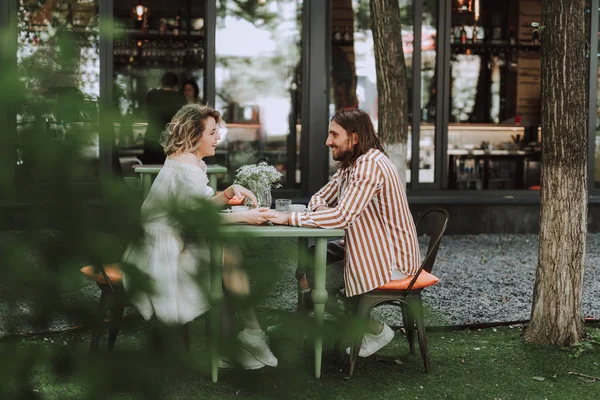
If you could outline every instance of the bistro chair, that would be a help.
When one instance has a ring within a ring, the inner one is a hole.
[[[437,283],[439,279],[431,274],[442,237],[447,227],[449,216],[447,211],[442,209],[432,209],[424,213],[417,223],[417,232],[430,236],[427,254],[415,276],[409,277],[399,280],[393,280],[374,290],[357,297],[357,316],[361,322],[361,329],[351,342],[349,375],[352,377],[364,334],[364,328],[371,312],[374,307],[385,303],[400,304],[403,322],[410,349],[410,353],[414,355],[414,334],[415,322],[421,356],[423,360],[425,371],[430,374],[429,356],[421,294],[422,290]]]
[[[101,295],[93,324],[91,341],[89,350],[91,354],[98,351],[101,336],[104,330],[106,318],[108,315],[108,351],[111,352],[114,347],[120,328],[123,317],[124,309],[127,304],[125,293],[122,283],[122,272],[119,264],[108,264],[96,266],[90,265],[81,268],[81,272],[89,279],[95,281],[101,291]],[[183,343],[186,351],[190,351],[190,340],[188,323],[182,327],[183,339]]]

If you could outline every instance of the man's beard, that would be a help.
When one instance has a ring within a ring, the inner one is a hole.
[[[354,160],[353,148],[346,149],[342,151],[338,148],[337,154],[332,158],[337,162],[338,167],[343,169],[349,167],[350,167]]]
[[[352,154],[352,150],[351,149],[341,150],[338,146],[337,153],[338,154],[334,155],[332,154],[334,162],[335,161],[343,161],[350,158]]]

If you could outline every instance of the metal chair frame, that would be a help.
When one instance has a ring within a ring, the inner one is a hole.
[[[424,364],[425,372],[430,373],[430,367],[428,345],[426,336],[421,295],[422,289],[412,289],[423,269],[431,274],[436,258],[440,243],[448,224],[449,214],[445,209],[432,209],[425,212],[419,219],[417,223],[417,232],[421,231],[425,222],[434,222],[427,227],[425,233],[429,233],[430,239],[426,257],[415,275],[406,290],[386,290],[376,289],[358,296],[356,313],[361,322],[366,322],[373,308],[382,304],[401,304],[402,316],[411,354],[414,354],[414,329],[416,325],[420,351]],[[361,324],[361,328],[357,336],[351,342],[349,376],[353,375],[364,333],[365,324]]]
[[[94,264],[94,268],[100,271],[103,277],[105,282],[96,282],[101,291],[99,303],[96,310],[96,316],[92,328],[92,335],[89,350],[90,354],[98,351],[101,336],[104,330],[105,317],[108,313],[109,332],[107,348],[108,352],[112,352],[118,335],[123,317],[125,305],[127,304],[126,298],[122,285],[116,286],[111,282],[105,269],[103,264]],[[182,326],[183,343],[186,351],[190,351],[191,347],[190,342],[189,326],[186,324]]]

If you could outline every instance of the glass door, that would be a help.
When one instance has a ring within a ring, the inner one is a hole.
[[[98,0],[81,1],[73,0],[63,0],[42,2],[25,0],[19,0],[17,8],[17,62],[18,78],[23,94],[16,113],[16,146],[17,156],[16,179],[23,182],[50,182],[60,168],[74,181],[89,181],[97,179],[100,167],[99,156],[99,135],[98,112],[100,66],[99,53]]]
[[[215,107],[222,112],[227,128],[217,149],[216,161],[228,168],[228,174],[219,184],[226,185],[233,182],[236,170],[243,165],[264,161],[274,166],[283,174],[282,185],[284,189],[300,189],[302,183],[300,146],[303,129],[301,122],[302,65],[301,60],[302,16],[303,0],[279,0],[247,2],[245,6],[234,0],[222,0],[217,3],[215,88],[216,92]]]
[[[119,161],[118,167],[123,175],[134,175],[133,166],[140,164],[163,164],[165,157],[159,139],[166,125],[181,106],[187,103],[202,103],[206,102],[204,77],[205,71],[205,42],[204,37],[205,15],[205,1],[175,0],[168,2],[157,0],[125,0],[114,3],[113,86],[113,99],[117,115],[114,123],[115,141]]]
[[[415,7],[413,0],[401,0],[399,4],[402,29],[403,48],[406,66],[406,84],[408,97],[409,131],[407,146],[406,182],[413,188],[418,187],[420,183],[433,184],[435,177],[435,120],[437,113],[436,80],[436,71],[438,47],[437,33],[439,0],[427,0]],[[369,0],[333,0],[331,15],[331,37],[330,118],[338,110],[350,107],[357,107],[369,113],[376,130],[378,125],[378,100],[376,70]],[[414,126],[419,129],[418,142],[417,182],[412,182],[412,144],[417,136],[412,133]],[[335,172],[336,164],[330,154],[329,167],[330,176]],[[415,37],[419,38],[420,45],[415,46]],[[415,36],[415,29],[420,30],[420,34]],[[415,62],[420,64],[415,68]]]

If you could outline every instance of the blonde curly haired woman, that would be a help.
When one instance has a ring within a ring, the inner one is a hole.
[[[171,216],[172,207],[193,206],[195,200],[208,198],[221,207],[234,196],[247,196],[257,205],[256,198],[248,189],[238,185],[232,185],[216,196],[210,187],[203,158],[214,155],[219,137],[218,126],[221,118],[219,112],[208,106],[196,104],[182,106],[167,126],[162,143],[167,158],[163,167],[156,178],[142,207],[141,212],[146,238],[141,245],[130,245],[123,258],[124,262],[135,265],[151,277],[155,284],[151,293],[134,293],[132,301],[146,321],[153,317],[165,324],[183,325],[208,311],[210,307],[205,288],[196,283],[199,265],[208,265],[210,255],[207,247],[188,242],[180,234]],[[240,349],[237,360],[245,369],[257,369],[266,366],[277,366],[277,360],[270,350],[264,333],[249,302],[250,286],[247,274],[240,266],[242,257],[236,249],[224,248],[223,283],[226,296],[237,298],[237,310],[245,329],[238,334],[237,339]],[[224,215],[226,222],[233,223],[264,224],[273,214],[268,208],[257,208],[248,211]],[[126,290],[131,287],[130,277],[124,275],[124,283]],[[232,367],[232,361],[222,360],[221,367]]]

